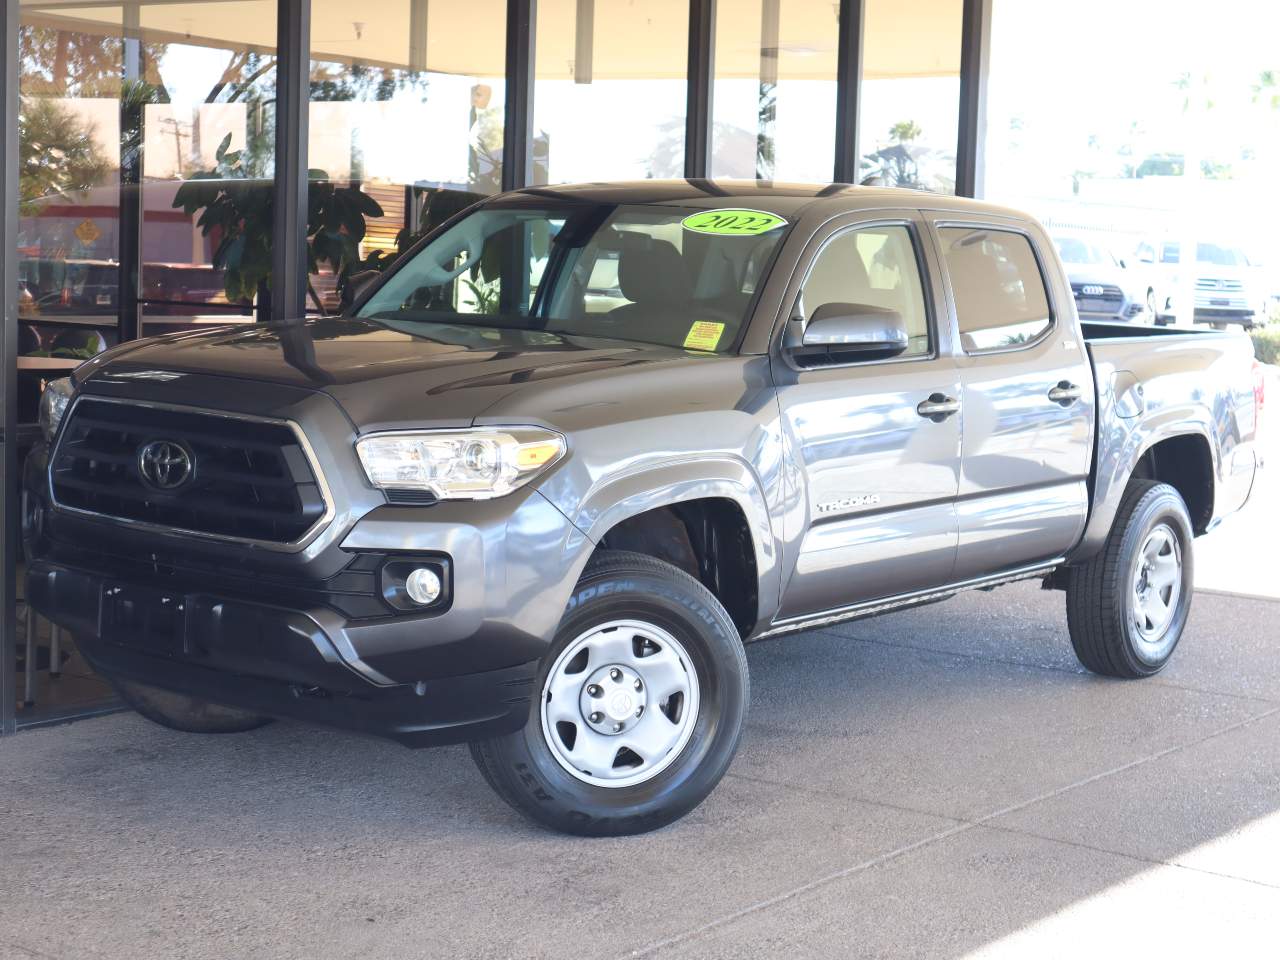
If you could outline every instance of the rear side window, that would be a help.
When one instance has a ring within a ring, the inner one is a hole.
[[[920,357],[930,353],[929,329],[920,273],[911,234],[907,227],[894,225],[854,229],[836,236],[824,246],[815,261],[801,292],[801,305],[806,319],[811,318],[818,307],[828,303],[848,303],[874,306],[895,311],[902,317],[909,336],[908,346],[900,357]]]
[[[1051,327],[1052,317],[1042,275],[1029,240],[1023,234],[1002,230],[946,227],[939,230],[955,301],[962,347],[968,353],[1010,348],[1037,340]]]

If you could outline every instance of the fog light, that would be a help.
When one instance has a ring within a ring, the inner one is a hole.
[[[427,567],[420,567],[411,571],[405,581],[405,589],[411,599],[417,603],[425,605],[433,603],[439,598],[442,590],[441,580],[435,570]]]

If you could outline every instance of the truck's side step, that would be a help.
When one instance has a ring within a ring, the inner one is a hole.
[[[993,575],[959,582],[935,588],[869,601],[775,622],[768,628],[750,639],[754,640],[884,613],[944,600],[962,591],[980,589],[989,589],[1013,582],[1047,576],[1066,561],[1063,557],[1034,565],[1012,569]]]

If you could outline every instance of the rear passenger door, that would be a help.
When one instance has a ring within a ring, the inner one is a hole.
[[[951,220],[941,216],[931,218],[948,281],[958,346],[957,359],[962,387],[962,462],[957,509],[959,538],[955,578],[968,579],[1060,556],[1078,541],[1087,515],[1087,479],[1092,452],[1095,407],[1092,371],[1060,270],[1053,269],[1048,238],[1024,221],[997,219],[979,222]]]
[[[784,588],[779,619],[784,620],[947,582],[952,575],[957,539],[955,504],[960,463],[959,418],[952,413],[930,413],[919,408],[934,398],[947,407],[958,398],[960,386],[948,339],[938,335],[933,308],[938,296],[925,228],[917,213],[880,212],[842,217],[826,225],[811,241],[784,299],[793,327],[803,327],[821,305],[831,303],[858,304],[897,311],[905,321],[910,345],[895,357],[870,357],[836,353],[808,358],[775,343],[773,367],[789,462],[794,468],[789,485],[791,507],[784,517],[790,577]]]

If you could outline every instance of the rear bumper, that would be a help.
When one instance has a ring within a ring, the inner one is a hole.
[[[34,608],[75,635],[78,646],[92,667],[109,678],[126,679],[273,716],[293,718],[392,739],[410,746],[426,746],[484,738],[519,730],[528,718],[537,660],[498,669],[386,686],[375,685],[347,664],[316,611],[296,610],[248,600],[196,592],[164,592],[144,583],[131,583],[84,570],[36,560],[28,569],[26,594]]]

